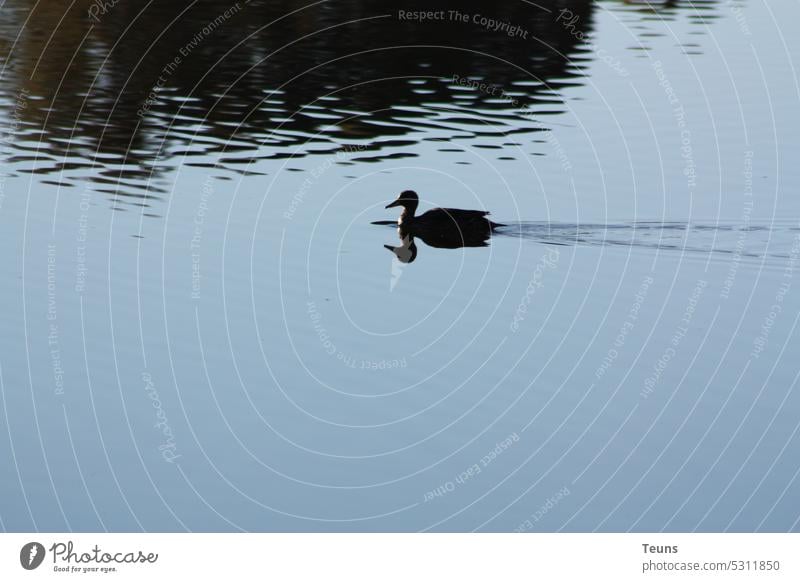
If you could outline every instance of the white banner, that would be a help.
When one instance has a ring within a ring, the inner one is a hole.
[[[795,581],[800,579],[800,534],[542,534],[524,534],[0,534],[0,581],[44,580],[191,580],[195,579],[309,581],[385,581],[456,580],[460,582],[494,580],[611,580],[729,581],[734,580]]]

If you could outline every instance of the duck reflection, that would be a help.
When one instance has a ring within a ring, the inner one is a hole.
[[[406,234],[405,236],[401,236],[401,245],[399,246],[384,245],[384,247],[393,253],[401,263],[411,263],[416,259],[417,253],[417,247],[412,236]]]
[[[397,246],[383,245],[389,250],[394,253],[401,262],[410,263],[416,259],[417,253],[415,238],[419,238],[430,247],[453,249],[467,247],[488,247],[490,236],[495,229],[505,225],[489,220],[489,211],[445,208],[435,208],[417,216],[416,211],[420,200],[416,192],[408,190],[402,192],[395,201],[386,206],[385,208],[402,207],[402,211],[397,223],[401,244]],[[373,224],[388,224],[382,221]]]

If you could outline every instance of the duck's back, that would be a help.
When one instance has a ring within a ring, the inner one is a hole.
[[[416,221],[433,225],[459,224],[469,226],[485,226],[490,223],[488,218],[489,212],[487,211],[444,208],[434,208],[415,218]]]
[[[497,225],[488,219],[489,212],[485,211],[444,208],[434,208],[414,218],[411,224],[411,231],[431,246],[451,248],[457,248],[465,246],[485,246],[492,229]]]
[[[487,211],[444,208],[436,208],[431,210],[431,212],[438,211],[445,213],[449,216],[453,217],[456,219],[483,218],[491,214]]]

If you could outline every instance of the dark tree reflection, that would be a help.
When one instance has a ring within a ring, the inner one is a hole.
[[[493,111],[506,126],[503,133],[534,130],[515,122],[524,107],[541,116],[563,110],[559,89],[581,81],[581,68],[594,57],[572,28],[558,21],[560,12],[567,9],[583,34],[591,33],[593,4],[588,0],[542,0],[536,3],[462,1],[451,5],[416,1],[389,3],[376,0],[309,3],[294,0],[237,2],[153,0],[77,1],[68,7],[58,0],[13,0],[4,4],[0,35],[4,60],[2,95],[5,107],[12,107],[17,93],[24,90],[31,96],[23,113],[27,143],[39,143],[37,173],[60,172],[64,181],[83,173],[82,177],[116,186],[136,182],[175,164],[176,157],[212,154],[218,165],[241,169],[258,157],[277,158],[335,151],[351,142],[359,142],[363,161],[381,160],[381,148],[414,144],[417,130],[439,129],[443,140],[458,136],[474,120],[430,114],[429,103]],[[453,82],[454,75],[508,91],[514,99],[500,99],[494,90],[466,90]],[[444,10],[444,19],[419,22],[399,18],[399,11]],[[456,8],[467,20],[450,16]],[[488,20],[503,24],[496,31]]]

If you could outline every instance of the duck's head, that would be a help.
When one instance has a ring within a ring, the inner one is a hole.
[[[409,215],[413,216],[417,208],[419,200],[417,193],[411,190],[404,190],[395,201],[386,206],[387,209],[393,207],[402,206]]]

